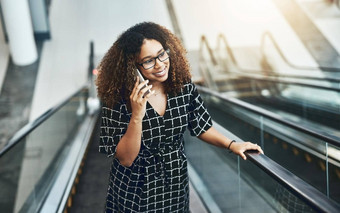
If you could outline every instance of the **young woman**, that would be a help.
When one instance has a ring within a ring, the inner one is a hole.
[[[105,212],[189,212],[189,191],[187,167],[187,161],[184,151],[183,133],[188,128],[192,136],[196,136],[207,143],[228,149],[246,159],[244,152],[251,149],[263,153],[260,147],[249,142],[243,143],[237,143],[217,132],[212,126],[211,119],[195,86],[192,82],[188,62],[185,55],[185,51],[178,38],[165,28],[155,23],[146,22],[135,25],[124,32],[107,52],[98,67],[98,76],[97,80],[98,94],[103,103],[100,143],[99,150],[113,157]],[[141,79],[136,74],[137,68],[147,81],[140,83]]]

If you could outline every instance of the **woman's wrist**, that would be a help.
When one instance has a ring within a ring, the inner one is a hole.
[[[143,118],[138,117],[140,116],[136,116],[132,115],[130,121],[131,122],[135,123],[136,124],[141,123],[143,119]]]
[[[230,141],[230,142],[227,148],[227,149],[231,151],[231,147],[234,142],[235,142],[237,141],[234,140]]]

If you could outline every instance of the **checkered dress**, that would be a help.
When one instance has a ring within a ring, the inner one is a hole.
[[[189,190],[186,155],[184,154],[183,134],[187,127],[193,136],[197,136],[209,129],[212,125],[211,119],[194,84],[188,82],[177,96],[168,95],[165,114],[161,117],[147,102],[146,113],[142,123],[142,131],[141,148],[138,155],[130,167],[126,167],[120,164],[118,158],[113,158],[108,190],[106,206],[106,212],[189,212]],[[128,112],[126,102],[122,101],[113,108],[102,107],[102,119],[99,151],[105,153],[109,156],[114,156],[116,149],[118,143],[126,131],[132,114]]]

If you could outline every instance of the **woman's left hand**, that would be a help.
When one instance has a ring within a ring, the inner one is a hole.
[[[245,151],[250,150],[256,150],[263,154],[264,154],[263,149],[262,151],[261,147],[256,144],[249,142],[238,142],[240,143],[235,142],[231,144],[230,149],[232,152],[240,156],[245,160],[246,160],[246,155],[244,153]]]

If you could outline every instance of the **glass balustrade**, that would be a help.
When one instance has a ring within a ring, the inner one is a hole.
[[[16,145],[6,152],[0,158],[0,200],[1,212],[36,212],[48,192],[58,173],[65,157],[70,154],[69,149],[73,142],[73,138],[84,119],[87,112],[86,102],[88,95],[88,91],[84,89],[77,93],[42,123],[31,132],[20,140]]]
[[[214,120],[222,126],[241,138],[242,140],[254,142],[261,145],[266,155],[279,164],[338,203],[340,202],[340,148],[293,128],[286,126],[268,118],[261,116],[250,111],[234,105],[205,93],[201,92],[203,98]],[[197,164],[204,168],[220,167],[222,171],[229,171],[223,168],[223,164],[233,169],[231,170],[237,175],[241,170],[245,172],[253,170],[260,176],[253,175],[247,182],[247,177],[243,177],[241,181],[246,181],[251,188],[255,188],[262,184],[261,190],[266,189],[266,193],[256,195],[264,198],[268,197],[277,201],[279,193],[274,196],[273,191],[281,191],[288,194],[283,196],[291,197],[288,191],[278,185],[274,180],[269,181],[270,177],[263,177],[259,169],[251,168],[252,164],[241,161],[234,156],[226,151],[198,142],[189,142],[187,151],[190,162]],[[276,211],[280,211],[280,208],[290,208],[281,203],[276,205],[272,202],[265,201]],[[205,156],[208,151],[214,153],[212,156],[219,156],[219,163],[214,160],[210,159],[210,156]],[[201,173],[202,177],[209,175],[213,178],[220,175],[205,171]],[[237,182],[232,182],[225,185],[225,190],[221,188],[221,191],[228,191],[227,187],[235,187]],[[264,186],[267,181],[270,188]],[[257,176],[259,182],[255,181]],[[295,201],[301,205],[300,201]]]

